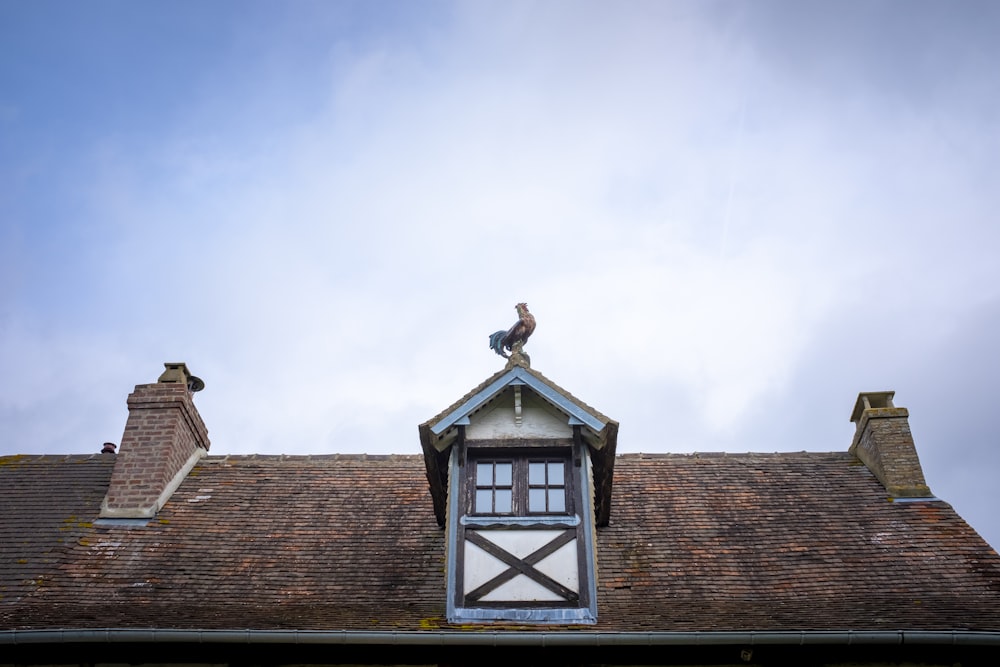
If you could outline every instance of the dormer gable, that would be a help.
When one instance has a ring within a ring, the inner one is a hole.
[[[607,525],[610,515],[615,450],[617,445],[618,423],[581,401],[537,371],[530,368],[523,358],[514,357],[505,368],[487,379],[438,415],[418,427],[437,521],[444,526],[447,483],[447,462],[452,445],[461,438],[468,440],[503,440],[522,441],[528,438],[553,439],[578,437],[589,449],[594,468],[594,512],[597,526]]]
[[[450,622],[596,623],[596,526],[608,524],[618,424],[576,398],[529,366],[525,355],[514,355],[505,367],[434,418],[418,427],[438,523],[446,527],[447,553],[447,609]]]

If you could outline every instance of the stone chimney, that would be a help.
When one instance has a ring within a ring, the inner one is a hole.
[[[204,388],[204,382],[191,374],[184,363],[165,363],[166,369],[155,384],[137,385],[127,401],[129,414],[112,473],[110,484],[100,512],[101,518],[148,518],[153,516],[166,502],[198,460],[207,453],[210,445],[206,428],[193,402],[193,393]]]
[[[859,393],[850,421],[856,423],[856,432],[849,451],[863,462],[875,475],[892,497],[932,497],[931,493],[925,481],[908,423],[908,411],[904,408],[895,407],[892,402],[894,391]]]

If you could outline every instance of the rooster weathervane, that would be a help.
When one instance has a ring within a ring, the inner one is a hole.
[[[535,329],[536,323],[534,316],[529,312],[526,303],[517,303],[516,308],[518,316],[517,322],[507,330],[501,330],[489,335],[490,348],[497,354],[506,359],[522,356],[525,362],[530,363],[530,359],[523,351],[523,346]],[[509,351],[513,354],[508,355],[505,351]]]

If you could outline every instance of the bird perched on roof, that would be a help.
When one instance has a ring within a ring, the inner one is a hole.
[[[535,318],[528,310],[526,303],[518,303],[516,309],[519,319],[510,329],[498,331],[490,335],[490,348],[499,355],[505,358],[509,358],[505,351],[514,351],[515,347],[519,350],[534,331],[536,324]]]

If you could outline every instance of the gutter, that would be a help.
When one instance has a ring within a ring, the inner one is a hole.
[[[232,645],[236,644],[323,645],[465,646],[582,647],[618,646],[831,646],[869,646],[914,645],[1000,647],[1000,631],[932,631],[910,630],[885,631],[697,632],[567,632],[426,631],[404,632],[352,631],[168,629],[132,629],[110,628],[82,630],[67,629],[15,630],[0,630],[0,646],[62,644],[117,644],[136,643]]]

